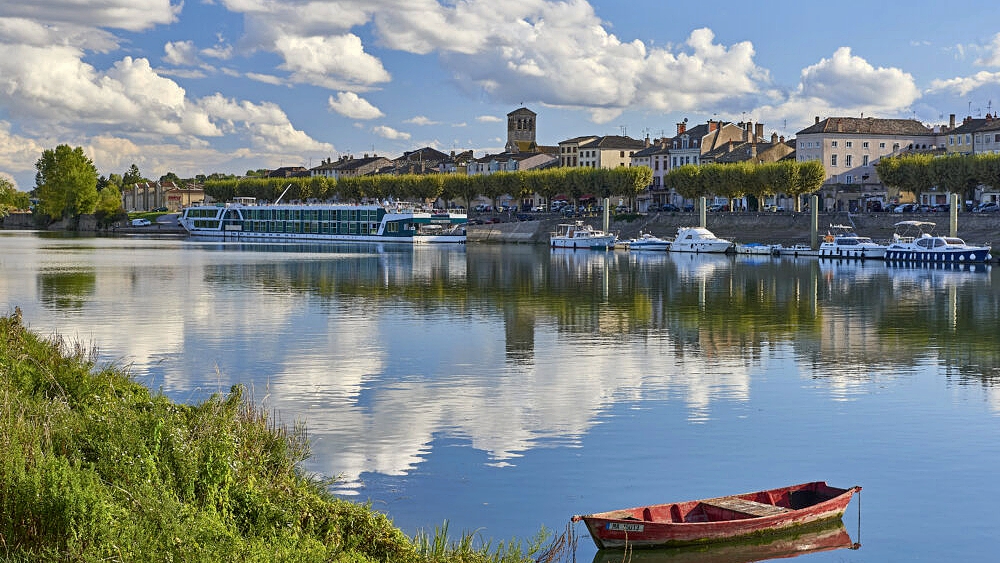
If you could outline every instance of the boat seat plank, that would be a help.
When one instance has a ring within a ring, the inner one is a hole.
[[[702,501],[704,504],[755,516],[760,517],[770,516],[792,511],[787,508],[743,499],[734,497],[724,497]]]

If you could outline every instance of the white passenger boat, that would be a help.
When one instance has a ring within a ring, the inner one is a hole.
[[[715,253],[724,253],[730,250],[735,244],[729,240],[717,238],[714,233],[703,227],[680,227],[677,234],[669,249],[672,252]]]
[[[462,210],[447,210],[431,209],[408,203],[358,205],[344,204],[257,204],[253,198],[237,198],[234,202],[223,205],[199,205],[185,208],[177,222],[191,235],[241,239],[287,241],[295,240],[353,242],[446,243],[466,243],[467,214]]]
[[[991,261],[991,247],[970,245],[960,238],[933,234],[936,223],[923,221],[902,221],[895,224],[896,230],[893,236],[893,240],[886,250],[885,259],[893,261],[958,263],[982,263]]]
[[[560,224],[560,231],[550,234],[550,245],[554,248],[593,249],[601,249],[606,250],[614,247],[617,238],[615,234],[597,230],[582,221],[578,221],[568,224]]]
[[[857,235],[850,226],[843,225],[833,225],[821,244],[819,250],[819,258],[881,259],[885,257],[887,246],[876,243],[870,238]]]
[[[623,241],[627,249],[638,251],[664,251],[668,250],[671,244],[670,240],[664,239],[648,233],[640,233],[639,237]]]

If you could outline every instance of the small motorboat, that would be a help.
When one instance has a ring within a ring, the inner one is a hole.
[[[885,257],[887,246],[874,242],[871,238],[857,235],[851,227],[844,225],[832,225],[819,248],[819,257],[826,258],[881,259]]]
[[[809,482],[770,490],[699,500],[644,506],[585,515],[572,516],[572,521],[583,521],[598,549],[634,547],[670,547],[726,541],[764,533],[770,533],[841,517],[853,495],[861,490],[860,485],[845,489],[832,487],[823,482]]]
[[[582,221],[576,221],[575,223],[561,224],[559,231],[551,234],[550,239],[551,248],[594,249],[606,250],[614,247],[617,238],[615,234],[597,230]]]
[[[970,245],[960,238],[933,234],[936,223],[924,221],[902,221],[895,224],[896,231],[893,236],[893,241],[886,250],[885,259],[891,261],[957,263],[984,263],[992,260],[991,247]]]
[[[765,244],[754,242],[749,243],[738,243],[736,246],[736,253],[744,255],[775,255],[778,245]]]
[[[668,250],[671,244],[670,240],[664,239],[648,233],[640,233],[639,237],[625,241],[626,248],[630,250],[643,251],[664,251]]]
[[[669,249],[672,252],[713,253],[724,253],[730,250],[735,244],[729,240],[718,238],[714,233],[703,227],[680,227],[677,234]]]

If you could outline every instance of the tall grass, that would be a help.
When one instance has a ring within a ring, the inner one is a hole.
[[[0,319],[0,558],[11,561],[300,561],[389,562],[454,561],[512,563],[547,557],[543,532],[524,548],[519,542],[475,545],[470,533],[449,542],[446,527],[433,537],[408,538],[384,515],[365,505],[340,500],[328,492],[329,482],[306,475],[299,466],[310,454],[304,425],[285,427],[248,399],[239,385],[198,405],[177,404],[131,380],[126,367],[96,365],[96,352],[56,336],[42,338],[23,326],[20,311]]]

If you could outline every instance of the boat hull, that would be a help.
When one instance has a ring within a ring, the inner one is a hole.
[[[728,242],[703,242],[681,243],[674,242],[670,246],[669,250],[673,252],[706,253],[726,253],[733,245]]]
[[[828,486],[825,482],[813,482],[783,488],[718,498],[642,507],[574,517],[574,521],[583,520],[598,549],[670,547],[719,542],[780,531],[841,517],[853,494],[860,491],[860,487],[841,489]],[[814,498],[816,502],[804,500]],[[765,499],[773,499],[769,504]]]
[[[840,259],[844,258],[855,259],[883,259],[886,254],[886,247],[879,245],[866,246],[862,245],[852,246],[840,245],[836,243],[821,243],[818,255],[822,258],[829,258]]]
[[[991,248],[985,247],[954,248],[942,250],[923,250],[912,248],[890,246],[885,255],[885,260],[898,261],[948,263],[984,263],[992,260]]]
[[[586,249],[607,249],[611,247],[615,244],[616,237],[613,235],[604,235],[606,236],[588,237],[578,237],[570,238],[553,236],[550,240],[551,246],[555,248]]]
[[[813,249],[807,245],[795,245],[788,247],[780,246],[775,250],[779,256],[798,257],[815,257],[819,256],[819,249]]]

